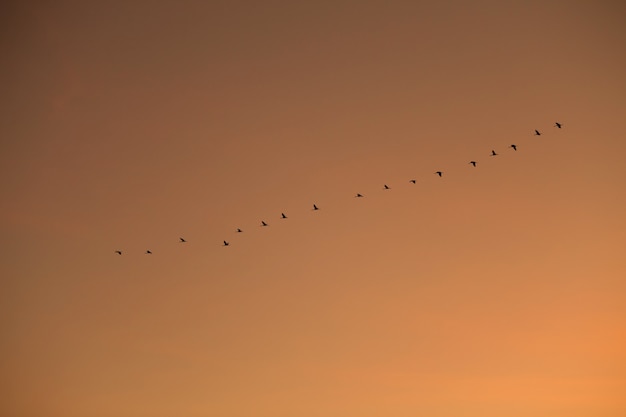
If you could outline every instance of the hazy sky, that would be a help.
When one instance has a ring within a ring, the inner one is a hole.
[[[0,5],[0,139],[0,275],[0,415],[8,417],[614,417],[626,415],[626,305],[626,3],[616,1],[119,1],[14,1]]]

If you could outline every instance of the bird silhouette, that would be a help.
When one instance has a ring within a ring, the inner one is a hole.
[[[266,222],[262,221],[261,224],[261,226],[268,226],[268,224]]]
[[[514,144],[510,145],[510,147],[515,151],[517,150],[517,146]]]
[[[438,172],[433,173],[439,175],[441,178],[442,176],[442,172],[440,171],[436,171]]]
[[[359,198],[363,197],[363,195],[359,193],[354,197]]]
[[[146,254],[152,254],[152,253],[149,249],[148,251],[147,249]]]
[[[315,203],[313,206],[313,210],[319,210],[319,209],[316,205]]]
[[[236,232],[238,233],[242,233],[242,230],[239,228],[237,228]]]
[[[496,150],[492,150],[491,156],[497,156],[498,154],[494,151]]]
[[[391,188],[389,186],[385,184],[384,187],[385,190],[389,190]]]
[[[475,161],[471,161],[468,163],[474,166],[472,167],[476,167],[477,162]]]
[[[228,242],[224,240],[223,242],[223,246],[229,246],[229,242]]]
[[[118,250],[116,250],[115,253],[119,255],[122,255],[122,251]]]
[[[562,124],[558,122],[556,122],[555,126],[560,129],[561,127],[562,129]]]
[[[416,184],[416,180],[415,179],[411,179],[413,180],[408,181],[414,184]]]
[[[180,238],[180,243],[184,243],[187,242],[184,238],[180,237],[179,240]]]
[[[542,134],[537,130],[535,128],[535,135],[539,136],[540,135]]]
[[[283,219],[287,219],[287,216],[283,213],[281,213],[281,218]]]

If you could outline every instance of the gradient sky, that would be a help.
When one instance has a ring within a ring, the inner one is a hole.
[[[0,415],[8,417],[529,417],[614,417],[626,415],[626,228],[626,4],[617,1],[31,1],[1,3],[0,187],[0,274]]]

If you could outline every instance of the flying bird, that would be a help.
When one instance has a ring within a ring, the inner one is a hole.
[[[224,240],[223,242],[223,246],[229,246],[229,242],[228,242]]]
[[[268,224],[266,222],[262,221],[261,224],[262,222],[261,226],[268,226]]]
[[[385,190],[389,190],[391,188],[385,184],[384,187]]]
[[[556,122],[555,126],[560,129],[561,127],[562,129],[562,124],[558,122]]]
[[[316,205],[315,203],[313,206],[313,210],[319,210],[319,209]]]
[[[239,228],[237,228],[236,232],[238,233],[242,233],[242,230]]]
[[[122,251],[118,250],[116,250],[115,253],[119,255],[122,255]]]
[[[437,172],[434,173],[438,175],[441,177],[442,177],[442,172],[441,171],[437,171]]]
[[[477,162],[475,161],[471,161],[468,163],[474,166],[472,167],[476,167]]]
[[[510,145],[510,147],[515,151],[517,150],[517,146],[514,144]]]
[[[180,238],[180,243],[184,243],[187,242],[184,238],[180,237],[179,240]]]
[[[540,135],[542,134],[537,130],[535,128],[535,135],[539,136]]]
[[[414,184],[416,184],[416,180],[415,179],[411,179],[413,180],[408,181]]]
[[[491,156],[497,156],[498,154],[494,151],[496,150],[492,150]]]
[[[148,250],[144,253],[148,254],[152,254],[153,253],[149,250]]]
[[[281,218],[283,219],[287,219],[287,216],[283,213],[281,213]]]
[[[363,197],[363,195],[359,193],[354,197],[359,198]]]

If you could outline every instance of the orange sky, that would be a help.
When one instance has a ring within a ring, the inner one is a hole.
[[[0,289],[0,415],[10,417],[444,417],[613,417],[626,415],[626,141],[626,7],[619,1],[218,1],[135,1],[125,2],[4,2],[1,9],[0,215],[2,255]]]

